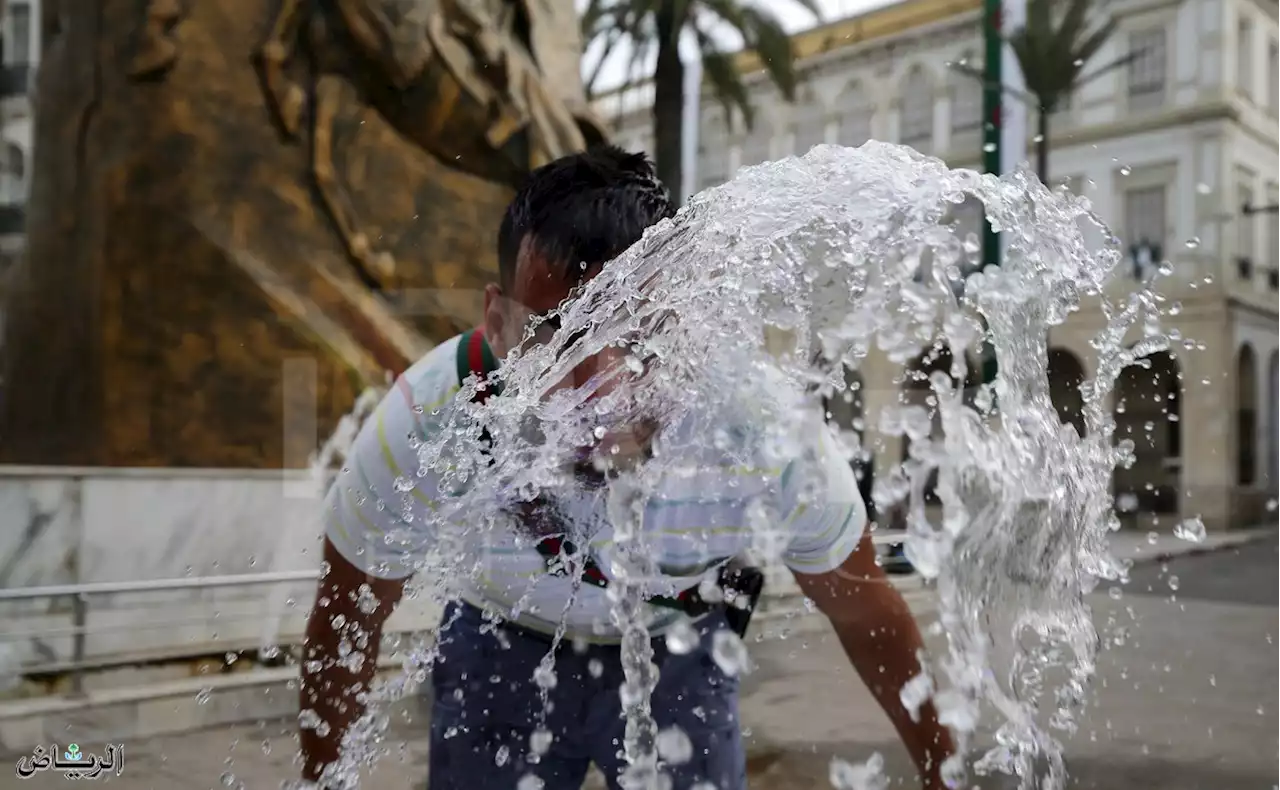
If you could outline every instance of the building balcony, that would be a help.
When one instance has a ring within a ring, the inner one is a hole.
[[[34,70],[30,64],[5,64],[0,67],[0,99],[25,96],[30,93],[31,83]]]
[[[0,205],[0,236],[24,233],[25,228],[25,205]]]

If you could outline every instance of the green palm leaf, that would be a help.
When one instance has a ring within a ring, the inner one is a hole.
[[[726,119],[741,117],[750,129],[754,116],[749,94],[736,67],[736,56],[724,51],[710,31],[724,27],[740,36],[747,50],[755,50],[767,75],[787,101],[794,101],[797,80],[791,39],[774,11],[776,0],[589,0],[580,19],[583,40],[607,56],[625,43],[633,47],[632,67],[657,52],[670,85],[654,85],[658,93],[673,99],[674,89],[683,94],[683,83],[676,85],[683,72],[670,58],[672,48],[678,47],[683,36],[697,45],[706,83],[717,102],[726,110]],[[680,156],[668,134],[665,145],[658,137],[658,113],[662,111],[666,129],[674,126],[674,104],[660,109],[655,101],[655,155],[660,173],[677,174],[680,170],[679,162],[670,162]],[[659,41],[657,20],[675,21],[672,41]],[[789,0],[819,18],[819,0]],[[589,90],[593,89],[600,73],[600,63],[596,62],[587,81]]]

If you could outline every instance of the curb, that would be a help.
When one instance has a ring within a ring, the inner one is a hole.
[[[1277,529],[1269,529],[1246,535],[1240,535],[1239,538],[1213,545],[1200,545],[1181,551],[1167,550],[1158,552],[1148,556],[1134,557],[1134,565],[1153,562],[1167,562],[1178,559],[1202,556],[1248,545],[1277,535]]]

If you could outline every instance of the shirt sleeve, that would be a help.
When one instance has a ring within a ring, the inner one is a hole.
[[[345,461],[344,467],[326,496],[326,536],[344,558],[369,575],[383,579],[409,578],[434,544],[435,529],[432,518],[439,496],[439,475],[430,471],[420,476],[421,463],[417,448],[441,423],[455,389],[431,393],[432,388],[413,387],[407,373],[400,378],[361,427]],[[419,403],[423,395],[441,402]]]
[[[810,456],[792,461],[783,472],[782,497],[791,538],[782,560],[792,571],[807,574],[821,574],[839,567],[855,550],[866,527],[867,514],[853,470],[838,448],[830,427],[824,424],[818,427],[818,440]]]

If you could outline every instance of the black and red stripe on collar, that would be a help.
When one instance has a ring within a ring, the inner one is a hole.
[[[474,373],[482,382],[500,366],[487,341],[482,327],[477,327],[464,333],[460,338],[456,359],[458,380],[460,385],[470,375]],[[483,403],[490,395],[496,394],[499,389],[486,387],[478,390],[475,400]]]

